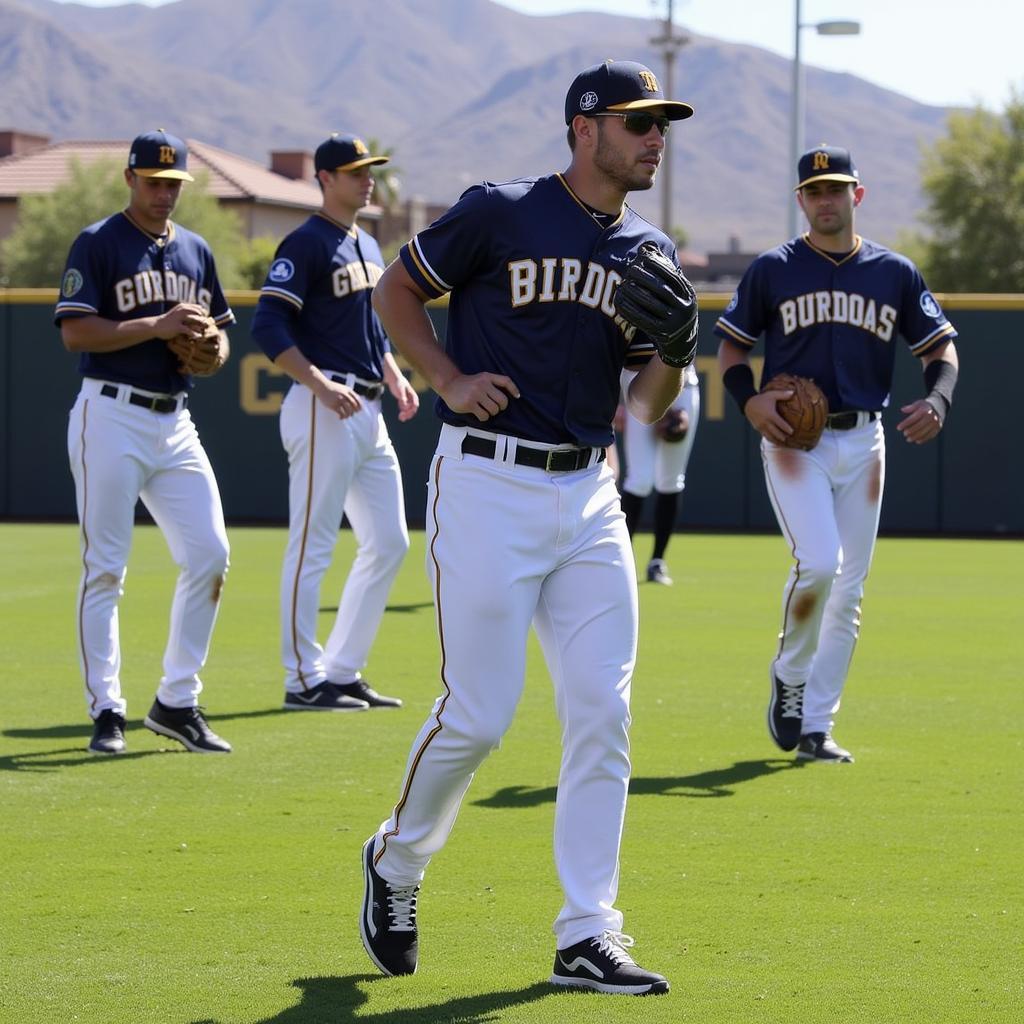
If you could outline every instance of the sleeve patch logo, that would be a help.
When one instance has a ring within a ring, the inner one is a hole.
[[[724,312],[727,314],[733,311],[737,307],[738,303],[738,293],[734,293]]]
[[[268,275],[268,280],[278,283],[283,283],[288,281],[293,277],[295,270],[293,263],[288,258],[279,258],[272,263]]]
[[[62,281],[61,292],[62,297],[69,299],[79,292],[82,288],[84,283],[83,276],[77,269],[72,268],[67,270]]]
[[[920,306],[925,315],[934,319],[939,319],[942,315],[942,311],[938,303],[929,291],[923,291],[920,297]]]

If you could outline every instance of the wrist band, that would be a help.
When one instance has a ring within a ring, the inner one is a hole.
[[[723,383],[725,387],[735,401],[741,413],[744,413],[746,403],[758,393],[754,385],[753,371],[748,363],[737,363],[727,369],[723,375]]]
[[[939,358],[927,364],[923,370],[924,381],[928,391],[925,397],[936,409],[943,421],[952,403],[952,398],[958,375],[958,368],[953,364]]]

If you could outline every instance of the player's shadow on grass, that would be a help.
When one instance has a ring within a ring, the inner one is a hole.
[[[652,777],[632,777],[629,786],[630,795],[660,795],[699,798],[732,796],[736,786],[755,779],[802,766],[804,762],[774,758],[758,760],[739,761],[726,768],[714,769],[686,776]],[[558,788],[554,786],[533,788],[525,786],[512,786],[500,789],[491,796],[473,802],[475,806],[497,808],[532,807],[555,802]]]
[[[556,994],[557,990],[547,983],[536,983],[525,988],[504,990],[454,998],[442,1003],[397,1009],[374,1013],[366,1008],[371,996],[360,986],[364,983],[374,984],[378,982],[403,986],[410,984],[409,980],[389,981],[378,975],[355,975],[344,977],[298,978],[291,984],[302,992],[299,1003],[270,1017],[262,1017],[251,1024],[343,1024],[357,1021],[361,1024],[437,1024],[451,1022],[462,1024],[484,1024],[495,1019],[496,1012]],[[207,1018],[192,1024],[219,1024],[215,1019]]]
[[[53,771],[64,768],[85,765],[103,765],[163,754],[169,752],[164,750],[129,751],[116,756],[94,756],[85,749],[85,740],[91,733],[83,733],[83,742],[81,746],[0,756],[0,772],[8,771],[34,772],[39,773]]]

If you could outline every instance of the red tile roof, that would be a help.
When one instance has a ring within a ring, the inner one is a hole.
[[[319,188],[312,182],[293,180],[275,173],[253,161],[206,143],[190,139],[188,167],[193,174],[204,171],[209,174],[209,193],[221,200],[245,200],[311,209],[320,207],[322,198]],[[70,161],[74,157],[87,165],[102,157],[124,164],[131,141],[64,141],[24,153],[0,159],[0,199],[11,199],[23,194],[48,193],[67,179]]]

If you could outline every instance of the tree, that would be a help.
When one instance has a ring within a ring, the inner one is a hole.
[[[392,209],[399,203],[401,187],[401,168],[392,163],[371,166],[375,182],[376,202],[387,209]],[[367,141],[367,146],[371,155],[385,156],[389,158],[393,158],[393,147],[385,147],[375,138],[370,137]]]
[[[254,290],[261,289],[266,280],[266,276],[278,245],[278,240],[265,236],[261,236],[252,239],[243,249],[238,266],[241,283],[239,287]]]
[[[68,180],[48,194],[28,195],[20,198],[18,224],[0,247],[0,280],[9,287],[58,287],[70,246],[81,230],[127,205],[128,193],[123,177],[123,168],[116,160],[104,159],[85,164],[72,157]],[[208,174],[198,174],[195,183],[184,185],[173,220],[202,235],[214,251],[221,283],[226,288],[244,286],[238,267],[244,246],[240,223],[235,213],[220,206],[208,190]]]
[[[994,114],[980,107],[968,113],[951,114],[946,135],[925,153],[923,187],[929,205],[923,218],[932,230],[929,236],[909,239],[907,247],[913,251],[930,286],[939,291],[980,292],[1024,292],[1024,162],[1024,97],[1014,91],[1003,115]]]

